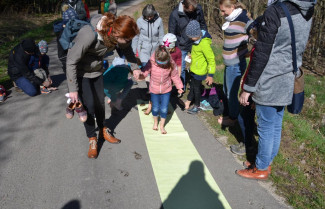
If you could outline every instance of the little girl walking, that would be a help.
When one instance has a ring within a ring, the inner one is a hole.
[[[162,135],[167,133],[164,127],[166,118],[167,117],[168,107],[170,97],[170,93],[172,89],[172,81],[177,88],[179,94],[183,93],[183,85],[178,73],[176,65],[165,46],[161,45],[155,50],[155,53],[151,57],[140,76],[142,80],[150,74],[150,79],[149,90],[151,95],[152,109],[152,114],[154,119],[154,123],[153,130],[158,130],[158,115],[160,115],[160,128]]]

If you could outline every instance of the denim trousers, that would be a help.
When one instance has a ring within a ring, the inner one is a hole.
[[[225,67],[224,78],[223,90],[225,95],[227,96],[228,103],[229,117],[232,119],[237,119],[239,112],[239,108],[238,93],[240,85],[241,78],[245,71],[246,67],[246,59],[242,59],[239,63],[234,65],[228,66]]]
[[[258,126],[257,128],[259,137],[258,148],[258,153],[256,157],[256,167],[260,170],[267,170],[267,168],[271,163],[278,152],[280,145],[281,137],[282,123],[284,111],[284,106],[265,106],[256,104],[256,110]]]
[[[169,91],[168,93],[162,94],[157,94],[151,93],[152,111],[152,115],[156,117],[156,116],[160,115],[161,118],[166,118],[167,116],[168,111],[168,107],[170,96],[171,93]]]
[[[184,92],[186,89],[186,64],[185,57],[187,56],[188,52],[186,51],[181,50],[182,56],[182,61],[181,70],[181,74],[180,76],[184,87],[183,88]]]
[[[31,83],[31,81],[24,77],[21,77],[16,80],[15,81],[16,85],[22,90],[23,90],[24,93],[32,97],[37,95],[39,92],[39,86],[37,86]]]

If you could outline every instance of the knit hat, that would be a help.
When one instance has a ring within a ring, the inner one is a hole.
[[[165,46],[167,49],[171,49],[175,47],[175,44],[177,40],[177,38],[174,34],[170,33],[167,33],[163,38],[163,42]]]
[[[36,48],[36,45],[34,40],[29,38],[30,39],[26,39],[22,41],[22,47],[24,50],[25,51],[29,53],[31,53],[35,52]]]
[[[39,50],[41,53],[47,53],[48,51],[48,45],[46,41],[45,40],[41,40],[38,44]]]
[[[201,35],[201,31],[199,22],[195,20],[191,20],[188,24],[186,28],[186,32],[185,30],[186,35],[190,38],[194,38],[202,36]]]

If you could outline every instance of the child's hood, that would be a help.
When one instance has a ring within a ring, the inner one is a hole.
[[[212,38],[212,36],[206,31],[202,30],[203,35],[202,38],[202,39],[207,38],[213,39]]]

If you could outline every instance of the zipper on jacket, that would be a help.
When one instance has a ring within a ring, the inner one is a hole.
[[[160,95],[162,92],[162,87],[163,75],[163,71],[161,69],[161,77],[160,90]]]

